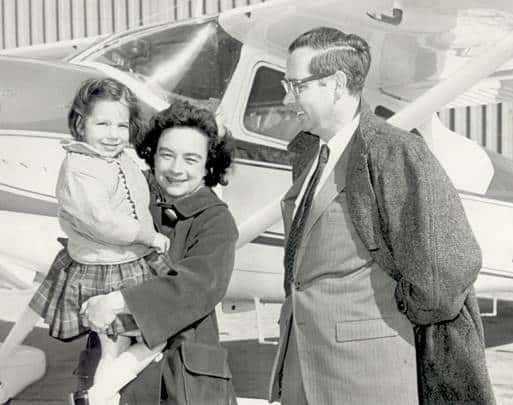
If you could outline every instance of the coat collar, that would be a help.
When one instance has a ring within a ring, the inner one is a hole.
[[[219,205],[226,205],[212,190],[210,187],[202,187],[193,193],[171,202],[166,202],[164,195],[153,174],[146,172],[145,174],[149,185],[151,196],[151,204],[152,211],[159,208],[170,209],[176,212],[177,216],[181,218],[186,218],[194,216],[203,211],[211,207]]]
[[[214,193],[210,187],[204,186],[193,193],[177,200],[173,201],[170,205],[180,216],[186,218],[194,216],[203,211],[214,206],[222,205],[225,206],[227,205]],[[166,206],[170,203],[160,203]]]
[[[306,177],[310,170],[316,158],[310,160],[306,166],[292,186],[284,196],[283,199],[284,202],[290,202],[294,203],[298,196]]]
[[[361,109],[360,124],[354,136],[354,140],[348,162],[346,177],[347,188],[346,188],[348,207],[355,228],[362,241],[368,250],[371,251],[378,249],[380,244],[380,229],[377,228],[380,223],[376,199],[372,185],[373,182],[370,170],[369,153],[369,148],[374,138],[379,135],[380,128],[383,127],[384,121],[374,115],[367,104],[362,101]]]
[[[292,186],[288,191],[283,198],[282,203],[282,214],[284,223],[285,233],[288,234],[293,218],[295,203],[306,177],[309,172],[312,165],[315,159],[310,159],[310,160]]]
[[[87,143],[82,141],[72,140],[62,140],[61,143],[62,147],[68,152],[78,153],[92,157],[99,158],[108,161],[113,161],[120,157],[123,152],[122,150],[120,154],[115,157],[106,157],[102,155],[93,147]]]
[[[369,105],[362,99],[360,103],[360,120],[359,125],[355,133],[353,143],[353,148],[350,156],[358,156],[363,153],[367,153],[368,146],[377,133],[378,129],[382,126],[384,121],[377,117],[371,110]]]

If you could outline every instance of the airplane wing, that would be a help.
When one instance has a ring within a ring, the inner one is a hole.
[[[9,48],[0,50],[0,55],[24,57],[59,60],[69,58],[74,54],[80,52],[85,49],[100,41],[107,36],[106,34],[102,35],[65,40],[51,43],[38,44],[34,45],[15,48]]]
[[[473,58],[478,58],[513,30],[513,4],[498,0],[487,1],[486,5],[474,0],[459,0],[434,4],[426,0],[405,0],[400,2],[368,0],[352,2],[350,6],[344,1],[329,0],[311,1],[301,0],[297,1],[277,0],[270,7],[260,5],[245,13],[229,12],[220,17],[220,22],[230,33],[243,42],[284,57],[288,46],[295,37],[309,29],[322,25],[336,27],[346,32],[353,32],[365,38],[370,44],[373,58],[366,86],[387,98],[404,103],[410,103],[423,93],[451,75]],[[446,107],[494,103],[509,100],[513,94],[512,73],[513,59],[496,69],[490,78],[476,84],[458,97]],[[392,20],[385,13],[393,14],[393,5],[401,4],[400,19]]]
[[[513,101],[513,70],[509,69],[503,70],[498,70],[488,77],[483,79],[478,82],[444,106],[444,108],[450,108],[469,107],[483,105],[488,105]],[[418,95],[423,93],[438,83],[438,81],[430,82],[405,86],[399,86],[388,88],[380,88],[379,90],[383,95],[398,99],[403,102],[411,102],[415,100]]]
[[[276,1],[272,7],[259,6],[243,14],[229,13],[219,19],[226,30],[243,42],[282,58],[286,57],[288,44],[299,34],[317,26],[332,26],[347,32],[354,32],[366,38],[370,45],[373,59],[366,85],[365,96],[373,106],[389,108],[392,112],[400,112],[393,120],[394,124],[408,130],[418,125],[421,132],[460,192],[466,209],[484,252],[485,268],[478,282],[478,291],[492,295],[498,292],[506,293],[513,283],[513,247],[510,237],[513,233],[513,180],[513,165],[510,160],[485,150],[475,142],[466,139],[443,126],[437,117],[430,118],[432,113],[446,107],[465,106],[509,101],[513,92],[512,68],[513,44],[513,4],[500,1],[488,1],[486,5],[472,0],[462,0],[435,4],[421,0],[401,1],[400,13],[390,7],[389,12],[374,12],[384,4],[369,0],[350,4],[340,1]],[[266,226],[280,216],[278,203],[274,202],[246,221],[241,228],[241,242],[251,240],[263,230],[258,224],[267,220]]]
[[[51,141],[66,133],[65,114],[72,96],[80,81],[89,76],[111,76],[123,81],[139,95],[154,110],[161,109],[168,101],[159,83],[172,75],[167,67],[180,65],[180,74],[186,75],[189,70],[200,69],[201,74],[183,80],[173,79],[169,94],[192,86],[195,97],[208,99],[201,92],[212,90],[202,78],[210,76],[208,58],[199,57],[197,65],[190,65],[196,54],[201,55],[218,38],[232,44],[221,60],[238,59],[238,65],[233,67],[225,62],[226,74],[219,83],[230,83],[221,103],[226,106],[227,118],[236,137],[250,143],[255,150],[267,144],[273,153],[285,147],[286,141],[269,139],[254,133],[241,126],[244,102],[247,98],[255,63],[267,62],[282,72],[288,44],[300,33],[320,25],[328,25],[360,34],[370,42],[373,59],[367,85],[367,94],[373,106],[384,106],[393,111],[400,111],[406,106],[417,106],[419,95],[437,87],[471,62],[480,59],[494,43],[506,36],[513,25],[513,5],[499,0],[488,1],[485,9],[477,0],[461,0],[434,5],[428,0],[403,0],[400,12],[386,9],[391,3],[375,0],[363,0],[354,4],[336,0],[299,1],[276,0],[193,21],[139,28],[129,33],[119,34],[90,47],[68,63],[56,61],[0,57],[0,73],[6,84],[0,91],[0,120],[2,124],[1,143],[11,142],[9,148],[0,149],[6,164],[11,165],[1,176],[12,176],[1,185],[11,198],[2,200],[4,213],[21,211],[25,215],[54,216],[55,202],[51,200],[53,178],[59,159],[32,155],[28,151],[50,148]],[[478,145],[452,133],[442,126],[435,123],[424,134],[459,190],[487,197],[496,174],[493,159]],[[258,202],[235,189],[248,184],[243,178],[253,170],[241,164],[237,171],[239,175],[226,195],[241,226],[241,244],[252,240],[280,218],[277,192],[272,191]],[[504,91],[508,83],[511,64],[506,60],[475,82],[480,86],[499,81]],[[290,179],[283,165],[278,165],[273,175],[266,178],[266,189],[279,188],[285,190]],[[272,108],[280,120],[281,88],[278,81]],[[281,276],[268,259],[263,265],[276,280]],[[452,97],[456,100],[477,91],[470,86]],[[253,266],[258,250],[250,254],[239,254],[241,258],[249,257],[246,264]],[[246,203],[270,208],[261,213],[244,207]],[[283,238],[279,225],[273,243],[277,246]],[[278,284],[271,296],[282,299]],[[245,274],[237,285],[252,286],[259,283],[245,283]],[[221,36],[216,35],[218,24],[227,32]],[[454,159],[453,150],[463,153],[462,159]],[[20,200],[22,194],[30,197],[31,204]],[[13,162],[13,156],[26,156],[18,162]],[[5,236],[7,247],[15,238]],[[225,92],[215,90],[215,99]],[[17,144],[34,146],[16,149]],[[37,262],[44,268],[48,260]],[[170,54],[177,56],[172,60],[165,59]],[[239,55],[240,43],[245,48]]]

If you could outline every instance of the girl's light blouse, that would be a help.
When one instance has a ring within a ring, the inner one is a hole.
[[[115,158],[104,158],[89,145],[83,142],[73,141],[64,143],[63,148],[68,152],[61,166],[56,189],[56,194],[59,204],[59,215],[60,225],[69,238],[68,249],[70,256],[77,262],[87,264],[112,264],[129,262],[138,259],[149,252],[149,247],[156,234],[149,208],[149,189],[145,178],[136,162],[124,151]]]

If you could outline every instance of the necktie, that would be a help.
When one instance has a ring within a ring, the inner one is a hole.
[[[306,222],[313,200],[316,188],[329,157],[329,147],[324,143],[321,147],[318,160],[317,165],[309,181],[299,205],[294,216],[285,250],[285,257],[284,261],[285,267],[284,288],[287,297],[290,295],[293,278],[293,272],[296,253],[297,248],[301,240]]]

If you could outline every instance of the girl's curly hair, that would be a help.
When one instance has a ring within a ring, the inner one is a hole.
[[[68,114],[68,126],[73,138],[80,141],[84,141],[79,129],[83,126],[85,121],[90,114],[96,102],[104,100],[111,101],[118,101],[127,105],[129,112],[130,119],[129,124],[129,143],[135,144],[143,132],[140,107],[135,96],[128,87],[114,79],[110,78],[104,78],[100,79],[89,79],[84,81],[75,96]]]
[[[176,127],[188,127],[196,129],[206,136],[208,140],[207,148],[206,173],[204,180],[206,186],[212,187],[218,184],[224,185],[228,185],[227,172],[232,163],[235,151],[235,144],[233,138],[228,132],[222,137],[219,136],[218,127],[214,116],[212,112],[206,109],[197,107],[186,101],[174,101],[168,108],[156,114],[151,118],[148,130],[141,141],[136,146],[136,150],[139,157],[145,160],[153,172],[155,165],[154,160],[159,140],[164,130]]]

